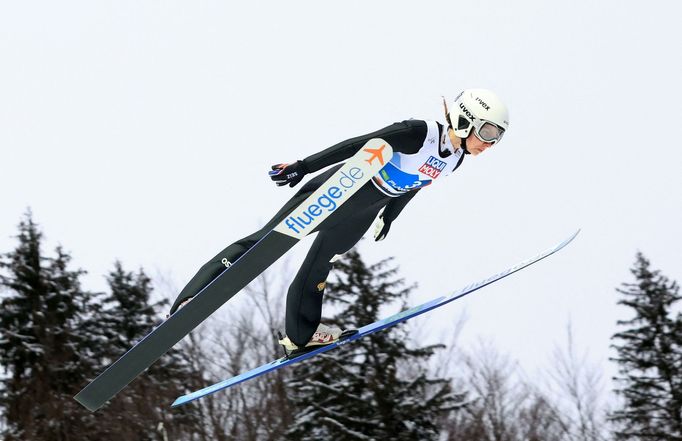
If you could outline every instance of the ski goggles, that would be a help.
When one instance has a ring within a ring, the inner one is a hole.
[[[481,141],[494,144],[500,141],[504,133],[504,129],[491,122],[478,119],[476,121],[472,122],[463,116],[460,115],[458,121],[457,130],[463,130],[468,128],[470,124],[473,125],[474,133]],[[448,114],[446,112],[446,118],[449,125],[454,128],[455,127],[452,123]]]
[[[479,120],[477,125],[474,121],[474,133],[481,141],[494,144],[500,141],[504,133],[504,129],[490,122],[486,121]]]

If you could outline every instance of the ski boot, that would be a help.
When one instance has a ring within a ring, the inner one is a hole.
[[[323,324],[319,324],[317,329],[308,343],[303,347],[299,347],[288,338],[290,337],[284,337],[280,334],[279,344],[282,345],[286,358],[293,358],[297,356],[314,350],[320,347],[336,343],[357,333],[357,330],[342,330],[335,326],[328,326]]]

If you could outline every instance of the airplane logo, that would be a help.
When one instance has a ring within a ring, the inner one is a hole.
[[[371,158],[364,160],[367,162],[371,165],[373,160],[378,157],[380,163],[382,166],[384,165],[383,154],[382,155],[383,150],[386,146],[386,144],[383,144],[382,146],[376,149],[365,148],[364,151],[365,151],[372,154]]]

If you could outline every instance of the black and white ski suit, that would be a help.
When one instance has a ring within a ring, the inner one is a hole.
[[[312,336],[320,322],[325,281],[332,267],[331,259],[336,255],[343,254],[356,244],[372,224],[381,209],[385,207],[382,217],[385,223],[391,223],[420,189],[451,173],[460,166],[464,158],[463,150],[453,147],[443,125],[435,121],[407,120],[391,125],[372,133],[347,140],[308,157],[302,161],[309,173],[314,173],[328,166],[342,162],[357,153],[366,142],[373,138],[382,138],[392,146],[394,155],[389,163],[347,201],[336,209],[318,233],[302,265],[289,288],[286,306],[286,334],[297,346],[305,346]],[[226,262],[233,262],[283,220],[334,173],[340,168],[340,164],[310,179],[278,212],[263,228],[231,244],[203,266],[181,292],[171,308],[173,313],[182,301],[194,296],[224,270]]]

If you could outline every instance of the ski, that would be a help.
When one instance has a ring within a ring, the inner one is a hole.
[[[367,325],[361,328],[355,333],[330,345],[320,347],[294,357],[284,357],[208,387],[182,396],[176,399],[171,407],[176,407],[190,402],[278,369],[310,358],[356,340],[363,337],[405,321],[451,302],[533,264],[555,253],[563,248],[577,236],[580,230],[578,230],[559,244],[539,254],[490,277],[466,286],[448,295],[439,297],[420,305]]]
[[[384,140],[376,138],[369,141],[318,189],[304,201],[285,219],[203,289],[188,303],[177,311],[140,341],[79,392],[74,398],[90,411],[96,411],[120,391],[227,301],[276,261],[304,237],[321,226],[327,218],[384,167],[393,155],[392,147]]]

